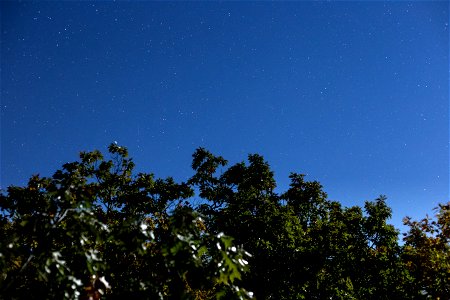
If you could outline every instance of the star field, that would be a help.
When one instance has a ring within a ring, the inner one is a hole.
[[[320,180],[331,198],[349,205],[359,205],[384,193],[394,210],[393,222],[398,225],[404,215],[421,217],[440,202],[448,201],[449,171],[449,59],[448,2],[306,2],[279,3],[253,2],[238,3],[192,2],[1,2],[1,189],[13,184],[24,184],[34,172],[47,177],[64,163],[76,159],[79,150],[105,149],[113,140],[128,148],[140,171],[154,172],[158,177],[173,176],[178,180],[189,178],[191,153],[198,147],[205,147],[235,163],[244,159],[248,153],[262,153],[274,169],[281,190],[287,187],[289,172],[307,173],[309,180]]]

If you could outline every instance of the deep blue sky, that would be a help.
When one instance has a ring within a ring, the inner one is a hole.
[[[449,201],[449,2],[303,2],[273,3],[233,2],[227,3],[207,2],[175,3],[159,2],[119,3],[97,2],[4,2],[0,3],[1,19],[1,188],[14,184],[24,185],[31,174],[50,175],[65,162],[76,160],[79,150],[104,149],[113,141],[128,147],[140,171],[154,172],[159,177],[171,176],[184,181],[191,173],[191,155],[196,147],[203,146],[235,163],[244,160],[249,153],[262,153],[274,169],[280,189],[286,189],[290,171],[309,174],[307,179],[320,181],[331,199],[342,201],[344,205],[359,205],[384,193],[394,210],[393,222],[398,226],[403,216],[422,217],[440,202]]]

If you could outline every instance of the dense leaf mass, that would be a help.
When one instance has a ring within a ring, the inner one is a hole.
[[[435,219],[427,218],[417,222],[405,217],[409,231],[404,233],[403,244],[398,239],[399,232],[388,221],[392,214],[384,196],[365,203],[364,207],[343,207],[340,203],[329,200],[320,183],[306,181],[304,175],[292,173],[290,188],[283,193],[276,193],[274,175],[267,162],[260,155],[249,155],[248,160],[228,167],[225,159],[199,147],[193,155],[192,167],[195,173],[187,182],[177,183],[172,178],[158,179],[151,173],[133,174],[134,164],[126,148],[111,143],[107,159],[99,151],[81,152],[79,161],[66,164],[50,178],[33,176],[26,187],[11,186],[0,194],[0,297],[4,299],[123,299],[128,296],[137,299],[428,299],[450,299],[450,203],[440,205]]]

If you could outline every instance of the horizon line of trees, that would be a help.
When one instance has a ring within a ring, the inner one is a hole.
[[[294,173],[290,175],[290,187],[284,192],[277,194],[273,171],[261,155],[248,155],[248,161],[229,166],[225,159],[200,147],[193,153],[192,168],[196,173],[185,182],[178,183],[172,178],[158,179],[151,173],[133,173],[134,164],[125,147],[110,144],[108,158],[99,151],[81,152],[79,161],[65,164],[50,177],[32,176],[25,187],[11,186],[0,193],[0,299],[122,299],[127,296],[136,299],[444,299],[450,299],[450,202],[439,204],[434,218],[426,217],[418,222],[406,217],[403,222],[409,229],[403,235],[403,241],[399,241],[399,230],[388,222],[392,212],[383,195],[363,206],[343,207],[339,202],[329,200],[320,182],[305,180],[305,175]],[[197,205],[192,200],[196,192],[201,201]]]

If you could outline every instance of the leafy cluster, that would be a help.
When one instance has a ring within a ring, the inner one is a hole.
[[[273,171],[260,155],[249,155],[248,160],[228,167],[225,159],[200,148],[194,153],[192,165],[195,174],[186,182],[176,183],[172,178],[156,179],[153,174],[133,174],[134,164],[125,148],[112,143],[109,148],[111,158],[107,161],[99,151],[81,153],[79,161],[65,165],[50,178],[32,177],[26,187],[11,187],[0,195],[0,295],[6,299],[120,299],[129,296],[139,299],[311,299],[450,299],[450,203],[439,207],[436,220],[426,218],[420,221],[404,220],[410,229],[404,236],[404,244],[398,241],[399,232],[388,221],[392,213],[383,196],[360,207],[342,207],[340,203],[328,199],[319,182],[306,181],[304,175],[292,173],[289,190],[277,194]],[[197,194],[197,205],[193,205],[194,190]]]
[[[81,153],[80,161],[66,164],[50,178],[32,177],[26,187],[9,187],[6,194],[1,194],[0,266],[1,270],[0,295],[5,299],[101,299],[123,299],[128,296],[137,299],[165,299],[250,298],[251,294],[236,284],[248,267],[243,263],[249,254],[240,247],[234,245],[231,238],[220,232],[214,233],[207,231],[202,217],[185,201],[193,195],[192,187],[184,183],[175,183],[173,179],[155,179],[153,174],[132,174],[134,165],[125,148],[113,144],[108,148],[112,158],[106,161],[100,152]]]

